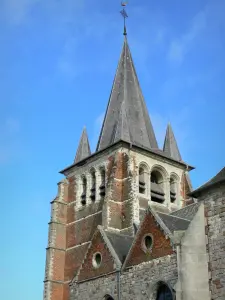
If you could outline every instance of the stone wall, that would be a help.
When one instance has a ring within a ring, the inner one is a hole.
[[[205,216],[207,217],[206,232],[208,239],[209,268],[210,287],[211,295],[211,299],[221,300],[225,300],[225,183],[216,186],[204,192],[200,195],[199,199],[204,201],[205,205]]]
[[[104,295],[111,295],[115,300],[119,299],[117,296],[118,284],[120,285],[120,299],[123,300],[155,300],[155,296],[157,289],[157,284],[160,282],[165,282],[172,288],[175,284],[177,280],[177,269],[176,254],[162,258],[139,264],[139,265],[124,271],[119,277],[117,272],[78,284],[74,283],[71,286],[71,291],[70,300],[90,300],[88,299],[99,300],[104,299]]]
[[[204,207],[204,203],[202,203],[199,208],[191,223],[185,233],[181,241],[181,248],[179,245],[178,254],[178,266],[180,274],[180,279],[177,286],[177,300],[191,300],[209,300],[210,298],[209,286],[208,263],[209,260],[206,247],[207,238],[205,232],[205,222]]]

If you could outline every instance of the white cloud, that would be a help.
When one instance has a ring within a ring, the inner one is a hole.
[[[225,21],[224,17],[225,5],[225,0],[209,0],[205,3],[207,3],[203,9],[197,13],[191,21],[188,30],[181,35],[177,37],[173,37],[172,41],[170,42],[168,54],[168,59],[173,62],[182,63],[185,57],[192,49],[200,39],[203,35],[204,39],[202,41],[207,48],[211,43],[214,44],[214,37],[218,35],[219,31],[221,34],[225,29]],[[217,44],[219,39],[218,38],[216,42]]]
[[[48,19],[54,19],[59,22],[67,22],[77,18],[75,17],[79,14],[79,10],[83,7],[85,1],[81,0],[75,0],[77,1],[71,0],[2,0],[0,3],[0,18],[2,17],[7,23],[15,25],[20,25],[27,22],[32,16],[32,11],[38,4],[41,9],[43,13],[48,13]]]
[[[23,23],[26,18],[34,6],[34,5],[43,0],[3,0],[1,4],[0,3],[0,8],[5,19],[10,23],[15,24],[17,25]]]
[[[170,45],[169,50],[168,56],[169,60],[174,61],[181,63],[183,60],[185,56],[190,50],[192,47],[195,40],[202,31],[206,28],[207,24],[206,17],[206,13],[205,11],[201,11],[194,17],[187,32],[180,37],[172,40]]]

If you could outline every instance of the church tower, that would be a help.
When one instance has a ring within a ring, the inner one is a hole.
[[[109,232],[114,232],[128,236],[133,237],[136,229],[139,225],[148,206],[155,211],[167,213],[177,210],[184,206],[188,200],[186,195],[192,190],[187,172],[194,169],[183,162],[170,123],[167,128],[163,150],[159,148],[138,79],[125,32],[123,46],[107,107],[96,150],[95,153],[91,153],[86,129],[83,130],[74,163],[60,172],[66,177],[58,185],[58,193],[56,197],[51,203],[51,219],[49,225],[49,237],[47,250],[46,267],[44,286],[44,300],[69,300],[69,284],[76,274],[84,258],[93,235],[99,225]]]

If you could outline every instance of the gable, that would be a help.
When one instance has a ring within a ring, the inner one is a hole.
[[[78,281],[82,281],[86,280],[106,274],[114,271],[116,268],[113,257],[112,256],[104,240],[100,231],[97,231],[93,238],[93,239],[87,251],[83,262],[80,270],[78,273],[78,278],[77,276]],[[95,261],[95,255],[100,253],[101,257],[101,262],[99,267],[93,265],[93,261]]]
[[[158,258],[173,254],[174,252],[168,237],[167,239],[165,234],[159,225],[150,211],[148,211],[140,227],[139,228],[134,241],[124,265],[125,268],[132,266]],[[148,236],[149,234],[152,238],[152,246],[150,250],[146,250],[144,246],[144,241],[146,236]]]

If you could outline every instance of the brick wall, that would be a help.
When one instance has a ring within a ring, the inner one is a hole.
[[[132,248],[127,259],[126,266],[127,267],[131,266],[136,265],[145,261],[149,261],[156,258],[163,257],[168,255],[172,255],[174,253],[169,239],[167,239],[162,231],[151,214],[152,213],[148,213],[145,217],[145,218],[138,233],[135,243]],[[151,235],[153,239],[153,244],[152,249],[150,253],[148,252],[145,253],[142,248],[142,243],[143,239],[146,234],[151,234]]]
[[[110,165],[111,169],[111,175],[108,171],[109,179],[108,188],[109,192],[108,199],[108,217],[107,225],[111,228],[122,230],[126,229],[132,226],[133,220],[132,200],[131,193],[132,192],[131,177],[132,177],[129,171],[129,157],[127,153],[120,150],[115,156],[116,157],[112,160],[113,164]]]
[[[67,207],[67,182],[63,181],[58,184],[58,192],[57,196],[51,204],[51,220],[49,224],[49,233],[47,250],[46,259],[45,284],[44,291],[44,300],[63,300],[64,272],[65,255],[66,245],[66,229]]]
[[[86,255],[85,259],[84,264],[83,264],[78,277],[78,281],[86,280],[90,278],[97,277],[101,275],[109,273],[113,271],[114,269],[114,262],[112,257],[102,237],[100,232],[97,232],[95,236],[92,241],[92,243]],[[99,268],[94,268],[92,263],[93,257],[93,255],[98,252],[100,252],[102,256],[102,262]]]

